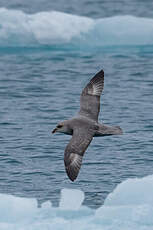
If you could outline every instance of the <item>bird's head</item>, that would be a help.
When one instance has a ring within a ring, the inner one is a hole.
[[[62,132],[62,131],[64,127],[64,126],[63,122],[59,122],[61,123],[58,123],[55,129],[53,129],[52,133],[58,132]]]
[[[67,133],[68,131],[68,126],[67,121],[63,121],[63,122],[58,123],[55,129],[53,129],[52,133],[58,132],[63,133]]]

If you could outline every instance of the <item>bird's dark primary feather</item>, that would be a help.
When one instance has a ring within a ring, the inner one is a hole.
[[[83,156],[87,148],[92,140],[94,134],[93,131],[85,129],[87,128],[85,127],[75,127],[73,131],[73,135],[69,143],[66,147],[64,157],[65,168],[67,173],[68,177],[73,181],[77,178],[79,171],[81,167]]]
[[[104,85],[104,71],[102,70],[96,74],[90,81],[83,90],[81,94],[80,103],[80,109],[79,114],[87,117],[96,121],[98,121],[98,117],[100,109],[100,98]]]

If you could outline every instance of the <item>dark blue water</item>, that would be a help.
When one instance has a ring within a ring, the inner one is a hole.
[[[102,204],[106,196],[115,188],[117,184],[128,178],[145,176],[153,173],[153,108],[152,104],[153,96],[153,42],[152,17],[151,4],[141,2],[139,9],[136,1],[127,2],[124,7],[122,3],[108,2],[99,2],[83,1],[79,4],[73,0],[70,5],[63,1],[62,8],[60,2],[44,4],[40,0],[38,4],[30,1],[21,4],[17,1],[9,3],[1,1],[0,6],[10,9],[1,9],[0,36],[0,193],[14,194],[26,197],[36,197],[40,202],[51,199],[55,206],[58,202],[60,190],[64,187],[82,189],[86,194],[85,204],[92,207],[97,207]],[[103,68],[105,72],[105,83],[104,92],[101,98],[101,111],[99,119],[108,125],[120,125],[124,132],[123,136],[95,138],[90,145],[84,157],[83,164],[78,178],[75,183],[70,182],[65,173],[63,158],[65,147],[71,137],[60,134],[54,135],[50,134],[57,122],[67,119],[76,114],[79,109],[79,99],[82,89],[94,74]],[[111,18],[107,30],[106,21],[96,21],[92,19],[96,13],[96,18],[101,18],[119,14],[132,14],[135,8],[135,16],[142,16],[142,12],[147,12],[143,16],[147,17],[147,21],[143,18],[127,16],[125,17]],[[57,12],[53,15],[44,11],[56,10],[70,13],[70,18]],[[73,14],[89,16],[85,20],[80,17],[74,18]],[[114,27],[113,22],[118,30],[111,33]],[[13,11],[12,8],[17,9],[21,11]],[[43,10],[43,15],[37,13]],[[85,34],[81,31],[87,30]],[[35,12],[36,14],[28,15]]]
[[[11,9],[18,9],[28,13],[33,13],[42,11],[46,11],[55,10],[78,15],[82,15],[90,17],[98,18],[111,16],[118,15],[133,15],[143,17],[153,17],[153,4],[152,0],[143,1],[141,0],[128,0],[130,1],[122,0],[94,0],[96,1],[88,0],[84,0],[80,1],[72,0],[71,1],[61,0],[52,1],[46,0],[28,0],[24,1],[20,0],[12,0],[10,1],[0,0],[0,7],[5,7]]]

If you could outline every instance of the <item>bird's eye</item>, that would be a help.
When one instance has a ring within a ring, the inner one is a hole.
[[[62,128],[62,125],[58,125],[57,128]]]

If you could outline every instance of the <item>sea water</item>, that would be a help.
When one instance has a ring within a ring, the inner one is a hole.
[[[29,229],[38,229],[37,223],[43,222],[43,229],[53,228],[49,221],[54,219],[52,223],[57,224],[56,217],[61,224],[65,223],[65,229],[71,228],[66,218],[74,219],[74,223],[82,224],[82,229],[89,228],[84,216],[90,216],[89,221],[91,229],[95,229],[95,224],[99,223],[99,229],[106,224],[106,229],[112,229],[106,223],[111,223],[117,228],[127,221],[127,228],[135,229],[141,226],[145,229],[153,227],[150,211],[149,202],[146,197],[151,197],[152,180],[147,178],[138,180],[129,178],[140,178],[153,174],[153,108],[152,104],[153,96],[153,2],[139,3],[137,1],[119,2],[82,1],[78,4],[72,0],[70,4],[63,0],[61,5],[58,0],[55,4],[50,1],[28,1],[24,2],[14,1],[8,2],[0,1],[0,182],[1,206],[3,229],[22,229],[24,225],[18,225],[20,218],[24,223],[32,220],[33,225],[29,225]],[[69,136],[58,134],[52,135],[51,132],[58,122],[75,115],[79,109],[80,94],[83,88],[94,75],[102,68],[105,73],[105,85],[101,100],[101,109],[99,121],[111,125],[118,125],[123,129],[124,135],[94,138],[84,156],[83,163],[78,178],[74,183],[70,182],[65,172],[63,158],[65,147],[70,140]],[[74,206],[78,204],[79,212],[63,211],[65,207]],[[112,194],[116,194],[120,187],[118,198],[111,198],[111,205],[115,203],[115,207],[106,207]],[[137,180],[141,186],[145,187],[144,180],[148,181],[146,186],[147,196],[143,189],[137,189]],[[119,207],[122,201],[125,207]],[[6,210],[10,210],[8,218]]]

